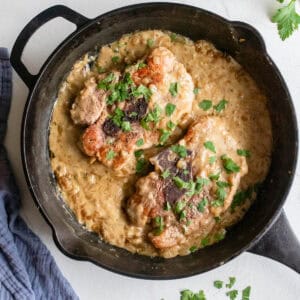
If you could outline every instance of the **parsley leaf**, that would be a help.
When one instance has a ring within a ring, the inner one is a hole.
[[[174,208],[175,212],[175,213],[179,213],[183,210],[186,205],[186,203],[182,201],[178,200],[180,201],[177,201]]]
[[[155,229],[154,230],[154,235],[159,235],[163,232],[164,228],[164,219],[160,216],[158,216],[154,218]]]
[[[205,294],[203,290],[201,290],[197,293],[195,293],[190,290],[187,289],[180,292],[181,295],[180,300],[206,300],[206,298]]]
[[[208,202],[207,198],[203,198],[203,200],[198,203],[197,208],[199,212],[203,213],[205,208],[208,204]]]
[[[226,108],[226,106],[228,103],[228,101],[224,99],[222,99],[218,104],[214,105],[214,107],[215,111],[219,113]]]
[[[250,298],[251,287],[250,286],[246,287],[244,290],[243,288],[242,295],[242,300],[249,300]]]
[[[161,130],[161,134],[162,133],[160,137],[159,142],[160,145],[164,145],[165,143],[169,138],[171,133],[167,130]]]
[[[169,202],[167,201],[164,208],[165,211],[170,211],[171,210],[171,206]]]
[[[223,188],[230,187],[230,184],[227,182],[221,181],[217,181],[216,183],[218,187]]]
[[[216,150],[214,145],[212,141],[208,141],[204,143],[204,147],[209,150],[213,152],[214,153],[216,153]]]
[[[137,149],[134,153],[136,158],[140,158],[143,154],[144,153],[142,149],[138,150]]]
[[[236,278],[234,277],[229,277],[229,283],[227,284],[226,285],[227,288],[231,289],[235,283],[236,282]]]
[[[178,145],[175,145],[171,146],[171,150],[175,153],[182,158],[186,158],[188,154],[187,151],[187,149],[182,145],[176,144]]]
[[[231,212],[234,212],[236,207],[241,205],[245,203],[246,200],[252,196],[253,188],[250,187],[246,190],[242,190],[236,193],[234,196],[233,200],[231,204]]]
[[[151,48],[152,48],[154,44],[154,40],[152,39],[148,39],[147,42],[147,46]]]
[[[173,130],[175,129],[176,125],[177,124],[174,124],[170,119],[167,123],[167,125],[168,129]]]
[[[240,171],[240,167],[230,158],[225,155],[222,155],[221,158],[223,162],[223,166],[227,174],[236,173]]]
[[[209,159],[209,164],[212,164],[216,161],[217,157],[215,156],[211,156]]]
[[[144,140],[141,138],[136,141],[136,145],[139,147],[143,145],[144,145]]]
[[[106,155],[106,159],[109,160],[110,160],[114,158],[116,154],[113,150],[109,150],[107,154]]]
[[[175,110],[176,109],[176,105],[172,104],[173,103],[168,103],[165,108],[165,112],[167,116],[171,116]]]
[[[205,111],[209,110],[212,106],[212,101],[210,100],[205,100],[201,101],[198,105],[199,107]]]
[[[163,171],[161,175],[162,178],[165,179],[169,177],[170,175],[170,171],[166,169],[166,170]]]
[[[221,289],[223,286],[223,281],[218,280],[214,281],[213,285],[214,283],[214,287],[218,288],[216,289]]]
[[[121,124],[121,129],[126,132],[132,131],[131,130],[131,126],[129,121],[123,121]]]
[[[192,253],[198,250],[197,246],[194,245],[189,248],[191,249],[189,249],[191,253]]]
[[[277,27],[280,38],[284,41],[286,39],[297,29],[298,29],[298,25],[300,24],[300,15],[298,14],[297,13],[295,8],[296,0],[291,0],[288,5],[284,6],[281,8],[277,10],[277,11],[272,18],[272,23],[277,23]]]
[[[199,93],[200,89],[201,88],[194,88],[193,93],[194,91],[195,96],[196,95]]]
[[[138,159],[136,166],[136,173],[141,174],[145,174],[145,173],[147,170],[148,165],[148,161],[146,159],[142,158]]]
[[[181,179],[180,177],[176,176],[174,178],[173,176],[173,181],[178,188],[182,189],[186,189],[188,184],[188,183]]]
[[[120,57],[118,56],[113,56],[111,59],[113,63],[118,63],[120,59]]]
[[[251,155],[250,151],[248,150],[243,149],[239,149],[238,148],[237,153],[239,156],[250,157]]]
[[[201,245],[202,247],[206,247],[208,244],[209,246],[210,240],[208,236],[204,238],[201,240]]]
[[[144,96],[147,101],[150,97],[151,97],[152,93],[150,89],[145,86],[141,84],[137,88],[132,91],[132,95],[135,97]]]
[[[170,38],[172,42],[176,41],[177,37],[178,36],[174,33],[171,33],[170,36]]]
[[[215,174],[210,174],[209,177],[211,180],[218,180],[220,176],[220,172],[219,172]]]
[[[172,97],[176,97],[178,92],[178,83],[176,82],[172,83],[171,82],[169,89],[169,91],[172,96]]]
[[[230,300],[235,300],[237,298],[238,292],[237,290],[231,290],[233,291],[229,291],[225,294],[228,296],[229,296]]]

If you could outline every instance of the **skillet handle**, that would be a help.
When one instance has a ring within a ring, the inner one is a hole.
[[[275,223],[271,228],[255,246],[248,250],[250,252],[271,258],[288,266],[300,274],[300,244],[292,230],[286,216],[283,210]]]
[[[49,8],[43,11],[35,17],[26,25],[17,38],[12,49],[10,60],[13,67],[31,91],[39,75],[32,75],[27,69],[21,60],[24,49],[28,41],[35,31],[43,25],[49,21],[57,17],[61,17],[75,24],[78,28],[85,24],[89,19],[69,8],[65,6],[61,5],[57,5]]]

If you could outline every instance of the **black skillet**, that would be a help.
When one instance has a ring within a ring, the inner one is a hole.
[[[11,56],[11,63],[30,90],[23,117],[22,136],[22,159],[28,186],[38,207],[53,230],[54,239],[59,249],[68,256],[77,259],[90,261],[104,268],[119,273],[140,278],[153,279],[167,279],[180,278],[201,273],[220,266],[246,250],[273,258],[300,272],[300,246],[289,226],[282,208],[290,188],[295,171],[298,147],[296,115],[288,89],[278,69],[266,52],[265,45],[261,36],[253,27],[241,22],[231,22],[217,15],[192,6],[167,3],[149,3],[125,7],[110,12],[91,20],[64,6],[59,5],[48,8],[29,22],[19,35],[14,45]],[[271,114],[274,139],[271,168],[268,175],[259,192],[257,200],[241,222],[230,230],[225,240],[188,256],[170,259],[154,258],[132,254],[125,250],[104,243],[94,234],[87,231],[79,225],[71,212],[65,205],[57,190],[56,182],[50,167],[48,141],[49,123],[59,86],[76,60],[86,53],[94,49],[94,45],[104,45],[120,38],[122,34],[145,29],[165,29],[187,36],[194,40],[205,39],[214,43],[217,48],[231,55],[249,72],[269,98],[269,107]],[[62,17],[77,25],[76,31],[66,38],[49,57],[37,75],[30,74],[21,60],[24,47],[33,33],[46,22],[57,17]]]

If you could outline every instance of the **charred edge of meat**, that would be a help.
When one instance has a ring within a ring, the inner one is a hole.
[[[148,106],[148,104],[145,98],[142,98],[135,101],[129,102],[128,106],[125,111],[125,117],[127,121],[133,122],[140,121],[146,114]]]
[[[108,118],[109,119],[106,119],[102,126],[102,128],[105,134],[109,136],[116,136],[117,134],[120,130],[120,128],[114,123],[112,119]]]

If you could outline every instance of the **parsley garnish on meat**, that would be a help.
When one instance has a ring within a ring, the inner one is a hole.
[[[253,192],[253,188],[251,187],[247,188],[249,189],[239,191],[235,194],[233,200],[231,204],[231,210],[232,214],[234,212],[236,207],[242,205],[246,202],[247,199],[251,198]]]
[[[166,211],[170,211],[171,210],[171,206],[169,202],[168,201],[165,203],[164,210]]]
[[[176,97],[178,92],[178,83],[176,82],[172,83],[171,82],[169,89],[169,91],[172,96],[172,97]]]
[[[186,205],[186,203],[182,201],[178,200],[180,201],[177,201],[174,208],[175,212],[175,213],[179,213],[183,210]]]
[[[245,149],[239,149],[238,148],[237,153],[239,156],[250,157],[251,155],[250,151]]]
[[[169,177],[170,175],[170,171],[168,170],[164,170],[161,175],[162,178],[165,179]]]
[[[168,103],[165,108],[165,112],[167,116],[171,116],[175,110],[176,109],[176,105],[172,104],[173,103]]]
[[[147,42],[147,46],[150,48],[152,48],[154,44],[154,40],[152,39],[148,39]]]
[[[170,36],[170,38],[172,42],[176,41],[177,37],[178,36],[174,33],[171,33]]]
[[[111,59],[113,63],[118,63],[120,61],[120,57],[118,56],[113,56]]]
[[[202,247],[206,247],[208,244],[209,246],[210,240],[208,236],[204,238],[201,240],[201,245]]]
[[[208,202],[207,198],[204,198],[198,203],[197,208],[199,212],[203,213],[205,208],[208,204]]]
[[[141,138],[136,141],[136,145],[139,147],[143,145],[144,145],[144,140]]]
[[[225,155],[222,155],[221,158],[223,162],[223,166],[226,172],[226,173],[230,174],[232,173],[236,173],[240,171],[240,167],[230,158]]]
[[[209,179],[214,180],[218,180],[220,176],[220,172],[217,172],[219,173],[211,174],[209,175]]]
[[[196,252],[198,250],[197,246],[194,245],[189,248],[191,249],[189,249],[191,253]]]
[[[142,150],[136,150],[134,153],[136,158],[140,158],[144,153],[145,152],[141,149]]]
[[[152,93],[150,89],[143,85],[139,85],[136,89],[133,89],[132,94],[135,97],[144,96],[147,101],[150,97],[151,97]]]
[[[218,288],[216,289],[221,289],[223,286],[223,281],[219,280],[215,280],[213,284],[214,284],[214,287]]]
[[[200,90],[200,88],[196,88],[198,87],[194,88],[193,92],[195,95],[199,95],[198,94]]]
[[[212,164],[216,161],[217,157],[215,156],[211,156],[209,159],[209,164]]]
[[[141,174],[145,174],[146,171],[148,166],[148,162],[145,158],[141,158],[137,160],[136,167],[136,173]]]
[[[167,127],[168,129],[173,131],[175,129],[176,125],[177,124],[174,124],[170,119],[167,123]]]
[[[170,131],[166,130],[161,130],[161,135],[159,141],[159,145],[164,145],[169,138],[171,133]]]
[[[112,116],[111,117],[112,121],[125,132],[127,132],[131,131],[131,127],[130,122],[123,119],[125,115],[125,114],[120,108],[116,108],[114,111]]]
[[[106,69],[104,67],[100,66],[97,68],[98,73],[101,74],[106,72]]]
[[[187,154],[187,150],[185,146],[177,144],[178,145],[175,145],[171,146],[171,150],[175,153],[182,158],[186,158],[188,153]]]
[[[215,111],[219,113],[226,108],[226,106],[228,103],[228,101],[224,99],[223,99],[217,104],[213,106],[215,107],[212,107],[216,110]]]
[[[108,84],[111,83],[114,79],[114,73],[111,73],[99,82],[98,83],[98,87],[99,89],[103,89],[107,90],[108,88]]]
[[[204,147],[214,153],[216,153],[216,150],[214,145],[212,141],[207,141],[204,143]]]
[[[121,124],[121,128],[124,132],[128,132],[131,131],[131,126],[129,121],[123,121]]]
[[[298,29],[298,25],[300,24],[300,15],[298,14],[297,13],[295,8],[296,0],[291,0],[288,5],[284,6],[281,8],[277,10],[277,11],[272,18],[272,22],[277,23],[277,27],[280,38],[284,41],[286,39],[297,29]],[[283,3],[283,1],[280,2]]]
[[[108,160],[112,160],[116,155],[116,154],[113,150],[109,150],[107,154],[106,155],[106,159]]]
[[[158,216],[154,218],[155,229],[154,230],[154,235],[159,235],[163,232],[164,228],[164,219],[160,216]]]
[[[210,100],[205,100],[201,101],[198,105],[199,107],[205,111],[209,110],[212,106],[212,101]]]

